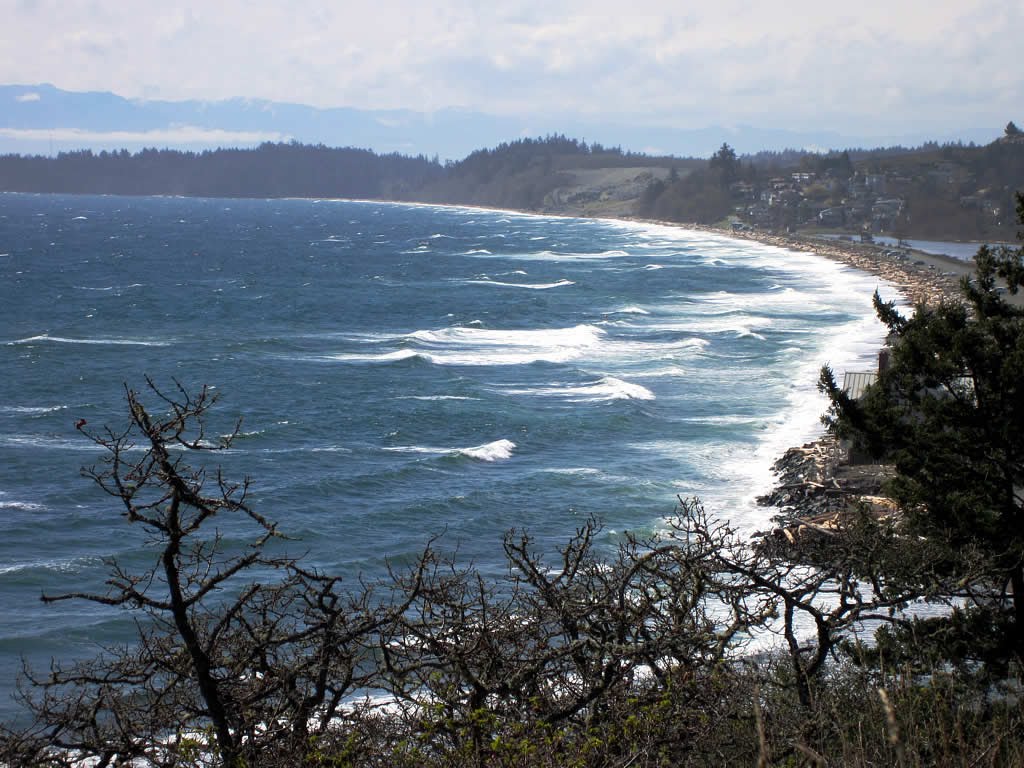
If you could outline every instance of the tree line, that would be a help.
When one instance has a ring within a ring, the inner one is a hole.
[[[382,154],[352,147],[338,148],[296,143],[265,143],[253,149],[222,149],[194,152],[166,149],[145,149],[135,153],[84,150],[60,153],[56,157],[9,155],[0,156],[0,190],[39,193],[208,196],[215,197],[337,197],[482,204],[530,209],[542,207],[546,193],[563,181],[560,173],[571,169],[626,166],[657,166],[662,160],[555,134],[544,138],[522,139],[472,153],[462,160],[443,163],[435,157]]]
[[[10,191],[99,194],[258,197],[357,197],[402,199],[409,190],[420,187],[444,173],[438,161],[395,154],[381,155],[362,149],[303,145],[295,143],[265,143],[254,149],[217,149],[198,153],[166,149],[145,149],[133,154],[127,151],[94,153],[90,150],[61,153],[54,157],[8,155],[0,157],[0,188]]]

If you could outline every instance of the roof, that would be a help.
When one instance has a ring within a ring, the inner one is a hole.
[[[842,389],[848,396],[855,400],[863,396],[868,386],[872,384],[877,380],[878,376],[877,372],[845,372],[844,376]]]

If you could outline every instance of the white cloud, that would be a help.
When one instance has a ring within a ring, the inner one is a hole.
[[[1002,126],[1024,102],[1024,71],[1007,57],[1024,37],[1024,6],[1002,0],[790,0],[780,3],[752,3],[747,0],[633,0],[627,5],[609,0],[509,0],[486,4],[470,0],[379,0],[369,5],[315,0],[297,5],[263,0],[178,1],[137,0],[126,14],[124,6],[81,0],[0,1],[1,84],[49,82],[69,90],[109,90],[135,98],[260,98],[317,105],[430,110],[456,106],[525,117],[581,113],[629,120],[641,118],[687,126],[748,122],[835,127],[854,121],[888,131],[910,122],[996,121]]]
[[[27,92],[20,94],[16,97],[16,101],[23,103],[40,101],[41,97],[39,93],[35,92]]]

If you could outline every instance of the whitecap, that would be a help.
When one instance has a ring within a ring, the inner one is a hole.
[[[488,462],[493,462],[510,458],[517,445],[511,441],[506,439],[500,439],[489,443],[475,447],[459,449],[458,453],[468,457]]]
[[[83,452],[90,452],[95,451],[95,445],[87,440],[70,440],[52,436],[17,434],[0,435],[0,446],[14,446],[20,449],[44,449],[67,450]]]
[[[91,345],[117,345],[167,347],[170,342],[113,338],[115,339],[78,339],[43,334],[7,342],[8,346],[46,342]]]
[[[462,255],[492,255],[492,252],[486,249],[471,249]]]
[[[617,309],[610,312],[607,314],[628,314],[649,315],[650,312],[642,308],[635,306],[628,306],[623,308]]]
[[[338,353],[325,356],[323,359],[347,362],[392,362],[404,360],[417,357],[421,357],[425,359],[430,359],[429,355],[422,355],[414,349],[402,349],[395,351],[375,354],[345,353]]]
[[[663,367],[644,370],[642,374],[644,378],[678,377],[682,377],[691,375],[690,371],[681,367],[673,365]]]
[[[531,284],[496,281],[488,279],[483,279],[479,280],[469,280],[461,281],[465,284],[488,285],[503,287],[509,287],[536,290],[543,290],[574,285],[574,282],[566,279],[562,279],[556,282],[551,283]]]
[[[516,446],[512,441],[505,439],[500,439],[483,445],[464,448],[448,448],[412,445],[406,446],[387,446],[380,449],[386,452],[435,456],[461,456],[489,462],[510,458]]]
[[[41,569],[64,572],[74,572],[79,570],[81,566],[98,560],[98,558],[70,558],[66,559],[54,559],[24,562],[0,566],[0,575],[12,574],[35,569]]]
[[[332,453],[351,454],[352,450],[343,446],[333,445],[329,445],[325,446],[318,446],[310,448],[309,451],[313,453]]]
[[[580,325],[570,328],[521,330],[495,330],[457,326],[438,330],[420,330],[407,335],[405,340],[416,345],[420,354],[436,364],[465,365],[515,365],[536,362],[564,362],[575,359],[599,347],[604,340],[605,331],[593,325]],[[407,355],[412,350],[403,350]]]
[[[766,417],[762,416],[754,416],[730,414],[723,415],[701,416],[692,416],[679,419],[680,422],[720,426],[749,425],[763,425],[767,423]]]
[[[0,413],[12,413],[32,415],[50,413],[68,408],[68,405],[44,406],[20,406],[0,405]]]
[[[758,340],[765,341],[767,337],[753,331],[747,327],[741,327],[736,330],[736,334],[737,338],[753,338]]]
[[[458,453],[458,449],[454,449],[422,446],[386,446],[381,448],[384,452],[436,455],[445,455]]]
[[[604,376],[590,383],[579,385],[572,385],[526,389],[505,389],[506,394],[521,395],[531,395],[562,398],[572,403],[601,402],[620,400],[654,400],[655,396],[652,391],[641,385],[628,382],[612,376]]]
[[[515,253],[502,253],[500,257],[512,260],[561,262],[590,261],[598,261],[629,256],[626,251],[618,250],[612,250],[591,253],[583,252],[556,252],[549,250],[544,250],[535,252]],[[469,252],[463,255],[486,256],[490,253],[478,250]]]
[[[15,510],[36,512],[43,511],[47,508],[42,504],[30,502],[6,501],[0,501],[0,510]]]

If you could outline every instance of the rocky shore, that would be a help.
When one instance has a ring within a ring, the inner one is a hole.
[[[842,527],[844,514],[853,509],[868,509],[879,515],[889,514],[894,506],[884,495],[884,484],[893,474],[890,466],[875,464],[854,464],[834,437],[826,435],[817,440],[788,450],[773,466],[778,482],[772,491],[758,499],[759,504],[776,509],[774,529],[765,533],[766,540],[785,546],[811,536],[826,536]],[[948,257],[883,247],[872,244],[757,232],[737,232],[728,235],[790,249],[811,252],[873,274],[897,287],[910,303],[927,305],[958,296],[961,277],[973,273],[973,263]]]
[[[853,510],[866,509],[880,515],[889,513],[894,505],[884,496],[884,483],[894,475],[891,466],[879,464],[854,464],[849,462],[846,453],[834,437],[827,435],[802,446],[789,449],[771,467],[777,476],[777,484],[771,492],[756,499],[760,505],[779,510],[772,518],[777,527],[762,535],[790,544],[809,534],[828,535],[842,526],[844,514]]]
[[[796,235],[738,232],[729,234],[739,239],[748,239],[793,250],[808,251],[875,275],[897,287],[912,304],[930,304],[942,299],[958,296],[960,279],[965,275],[973,274],[973,263],[947,256],[926,253],[909,249],[899,249],[872,244]]]
[[[758,504],[778,510],[772,517],[776,528],[763,534],[767,539],[790,544],[809,533],[826,535],[842,526],[844,514],[851,510],[868,508],[881,517],[893,511],[893,503],[883,495],[885,482],[892,476],[892,467],[876,464],[853,464],[833,436],[825,435],[817,440],[789,450],[772,465],[778,482],[772,491],[758,499]],[[656,224],[693,229],[793,250],[810,252],[875,275],[897,288],[910,305],[932,305],[944,299],[959,299],[961,278],[974,274],[974,263],[953,257],[850,240],[827,239],[808,235],[771,233],[761,230],[730,231],[723,228],[653,220]],[[1013,303],[1024,303],[1024,295],[1006,296]]]

